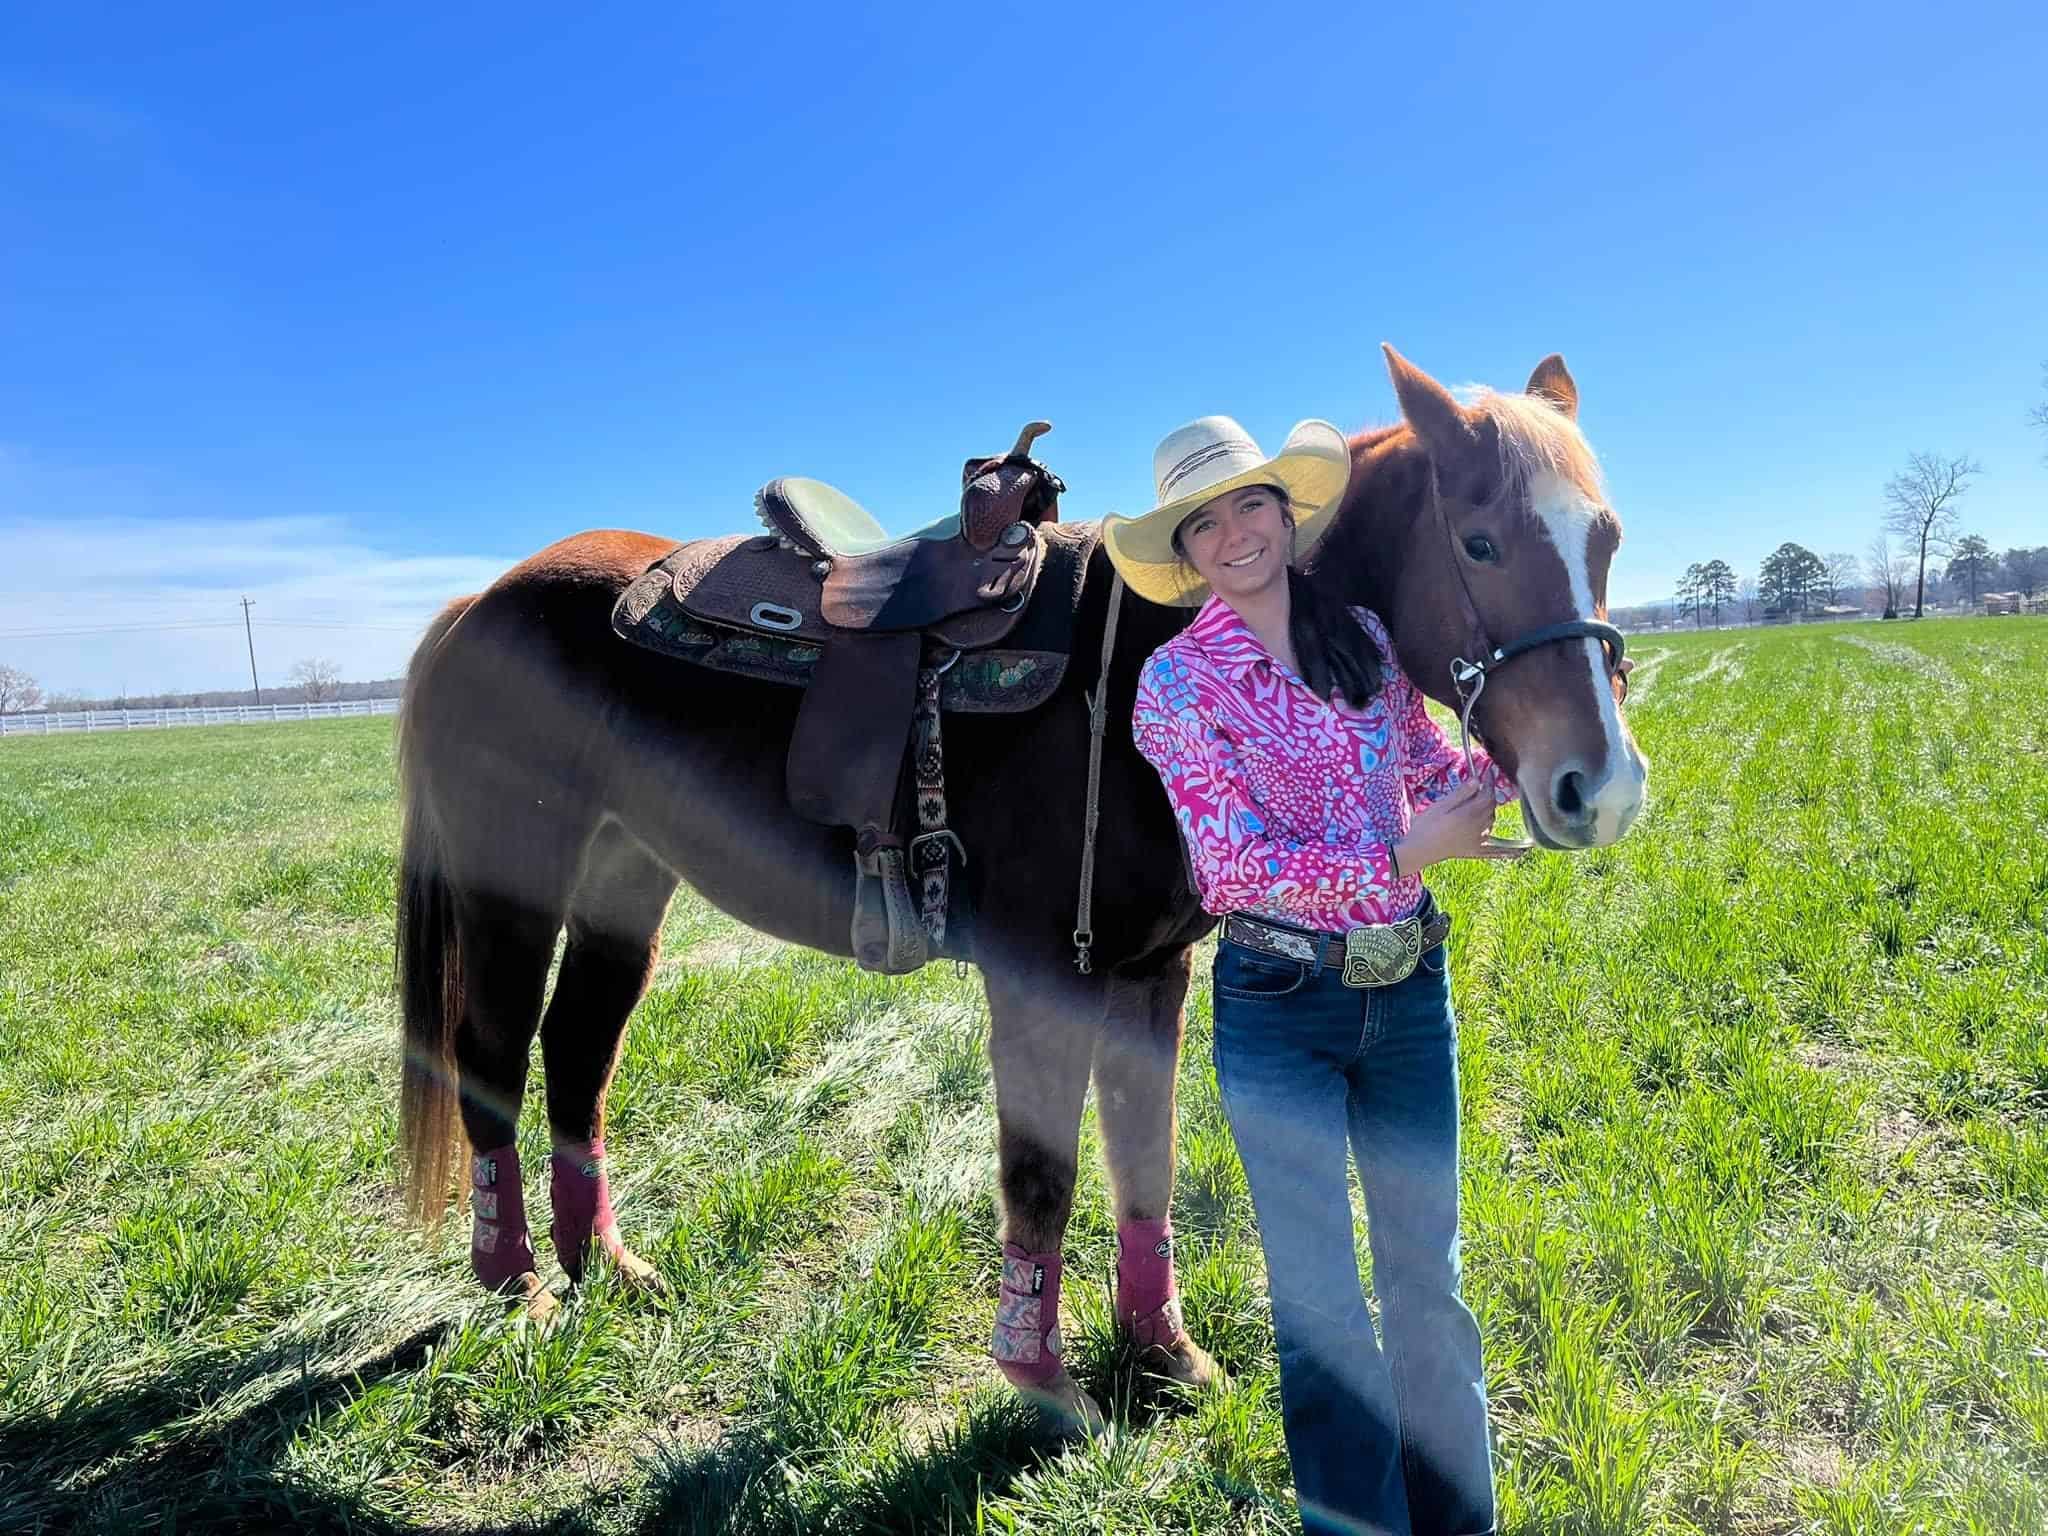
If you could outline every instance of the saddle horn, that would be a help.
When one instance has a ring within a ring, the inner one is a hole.
[[[1047,421],[1039,420],[1026,423],[1021,430],[1015,446],[1009,453],[1010,458],[1027,458],[1035,439],[1052,431],[1052,424]]]

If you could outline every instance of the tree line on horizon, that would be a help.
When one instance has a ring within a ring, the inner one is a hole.
[[[1961,602],[1974,607],[1989,594],[2014,593],[2028,605],[2048,594],[2048,545],[1995,552],[1982,536],[1972,533],[1954,538],[1945,568],[1929,564],[1921,586],[1912,565],[1880,535],[1864,558],[1841,552],[1823,556],[1790,540],[1766,557],[1756,576],[1740,576],[1723,560],[1693,563],[1681,576],[1670,601],[1615,609],[1616,622],[1661,622],[1666,617],[1704,627],[1719,625],[1725,612],[1739,614],[1743,623],[1788,616],[1805,617],[1837,607],[1881,605],[1887,618],[1896,617],[1903,609]]]
[[[1802,617],[1840,606],[1860,575],[1868,582],[1856,595],[1859,610],[1872,598],[1881,603],[1885,620],[1903,614],[1910,585],[1912,615],[1919,618],[1944,589],[1974,607],[1987,593],[2012,592],[2029,606],[2048,589],[2048,545],[2011,548],[1998,555],[1980,534],[1961,532],[1961,502],[1982,467],[1973,457],[1917,453],[1884,486],[1885,514],[1864,557],[1840,552],[1822,556],[1793,541],[1786,541],[1764,559],[1755,577],[1740,576],[1723,559],[1692,563],[1680,577],[1671,604],[1654,603],[1613,611],[1615,622],[1655,623],[1667,609],[1680,622],[1690,619],[1698,627],[1719,623],[1722,612],[1740,606],[1744,619]],[[2048,435],[2048,401],[2030,408],[2029,423]],[[2043,363],[2043,388],[2048,392],[2048,363]]]
[[[251,705],[350,702],[400,697],[404,678],[389,678],[358,682],[344,682],[334,661],[309,659],[294,664],[287,685],[263,687],[260,699],[252,688],[121,694],[95,697],[76,692],[46,693],[32,676],[17,668],[0,664],[0,714],[189,708],[228,708]]]

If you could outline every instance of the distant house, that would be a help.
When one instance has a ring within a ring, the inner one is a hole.
[[[1981,596],[1982,612],[1988,616],[2023,614],[2024,606],[2021,594],[2016,592],[1992,593],[1988,591]]]

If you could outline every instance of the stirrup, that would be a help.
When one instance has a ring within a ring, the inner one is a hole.
[[[854,957],[862,969],[883,974],[907,974],[921,968],[930,959],[928,939],[919,906],[909,884],[905,850],[899,847],[880,847],[865,855],[855,852],[856,887],[851,934]]]

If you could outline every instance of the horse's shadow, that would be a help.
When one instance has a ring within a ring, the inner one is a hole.
[[[299,1428],[379,1381],[418,1368],[441,1330],[430,1326],[351,1368],[299,1373],[225,1418],[204,1415],[205,1406],[289,1370],[299,1352],[286,1346],[224,1364],[218,1355],[198,1357],[148,1381],[51,1413],[12,1413],[0,1419],[0,1480],[9,1491],[0,1505],[0,1531],[94,1529],[267,1530],[364,1533],[375,1536],[407,1530],[358,1499],[298,1482],[278,1463]]]
[[[0,1417],[0,1532],[80,1529],[328,1532],[386,1536],[436,1527],[394,1518],[348,1492],[308,1482],[285,1462],[299,1428],[379,1383],[421,1367],[443,1329],[429,1326],[356,1366],[289,1375],[297,1352],[280,1348],[225,1363],[218,1355],[199,1357],[144,1383],[56,1411]],[[1010,1394],[993,1391],[975,1399],[964,1418],[923,1444],[836,1478],[827,1453],[800,1453],[742,1426],[708,1447],[658,1452],[650,1469],[552,1516],[495,1529],[560,1536],[602,1529],[685,1533],[690,1536],[801,1536],[812,1532],[881,1533],[975,1529],[981,1503],[1005,1494],[1027,1470],[1059,1455],[1064,1444],[1043,1415]],[[1112,1367],[1096,1384],[1118,1419],[1136,1425],[1153,1412],[1144,1388]],[[251,1401],[226,1417],[205,1414],[206,1405],[245,1391]],[[807,1492],[790,1475],[792,1462],[803,1466]],[[825,1509],[814,1479],[824,1477]]]
[[[821,1514],[819,1494],[799,1495],[787,1471],[793,1453],[769,1439],[743,1430],[728,1435],[716,1445],[668,1458],[634,1498],[632,1529],[689,1536],[804,1536],[822,1529],[854,1536],[974,1530],[981,1502],[1005,1494],[1028,1469],[1058,1455],[1064,1444],[1038,1412],[1010,1394],[990,1394],[976,1403],[965,1419],[919,1450],[898,1455],[826,1494],[829,1510]],[[553,1522],[556,1532],[589,1530],[601,1511],[588,1506]],[[831,1473],[810,1456],[801,1458],[814,1476]]]

